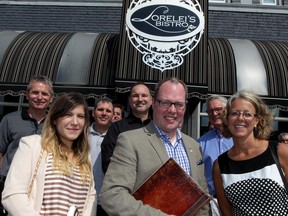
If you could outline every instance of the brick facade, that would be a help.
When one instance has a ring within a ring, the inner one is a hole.
[[[66,6],[32,5],[8,5],[2,4],[0,7],[0,30],[39,31],[50,32],[48,31],[65,32],[96,32],[117,33],[120,31],[121,7],[87,6]],[[215,10],[210,10],[208,14],[209,17],[208,30],[209,37],[219,37],[245,39],[270,40],[277,41],[288,41],[288,13],[248,12],[243,11]],[[279,8],[280,6],[275,6]]]
[[[280,14],[276,13],[272,14],[266,13],[240,12],[218,11],[209,11],[209,20],[208,31],[209,37],[221,37],[237,39],[254,39],[261,40],[284,41],[288,41],[288,14]]]

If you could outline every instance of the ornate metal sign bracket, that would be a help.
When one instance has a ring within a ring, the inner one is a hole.
[[[204,15],[200,5],[197,0],[133,0],[126,14],[126,30],[130,41],[137,50],[143,54],[143,62],[148,65],[161,71],[174,68],[180,66],[183,62],[183,56],[192,51],[198,44],[202,36],[204,29]]]

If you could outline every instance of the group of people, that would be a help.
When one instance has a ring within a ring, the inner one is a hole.
[[[29,105],[27,110],[7,114],[2,120],[0,126],[0,182],[3,190],[2,197],[3,210],[13,216],[32,215],[66,215],[71,211],[77,211],[78,215],[119,216],[139,215],[152,216],[169,215],[169,213],[145,204],[133,197],[133,192],[170,158],[174,159],[182,168],[189,175],[205,190],[211,194],[211,202],[199,211],[197,215],[288,215],[288,197],[286,187],[288,180],[288,151],[287,138],[283,137],[276,148],[277,160],[273,156],[273,149],[269,139],[272,131],[273,115],[258,95],[246,90],[240,91],[228,99],[218,96],[212,96],[207,101],[207,113],[212,128],[196,141],[181,131],[188,100],[188,92],[186,84],[177,78],[170,77],[157,82],[153,96],[150,88],[144,83],[137,83],[131,87],[129,99],[130,113],[123,118],[123,107],[113,110],[119,105],[114,105],[108,97],[98,100],[92,112],[94,122],[90,125],[89,121],[90,115],[86,100],[78,93],[67,93],[60,96],[53,102],[47,114],[47,109],[53,98],[53,90],[51,82],[46,77],[36,77],[28,85],[26,95]],[[121,113],[122,117],[117,118],[116,113]],[[278,161],[282,169],[276,166]]]
[[[213,197],[210,203],[212,215],[221,215],[225,216],[234,215],[288,215],[288,198],[287,194],[288,170],[288,145],[284,145],[288,137],[288,133],[281,133],[278,138],[279,140],[279,145],[274,143],[269,141],[273,128],[273,115],[261,98],[250,91],[242,90],[230,97],[229,100],[220,96],[212,96],[207,99],[207,111],[211,129],[197,140],[201,147],[203,156],[202,160],[205,168],[205,175],[210,193]],[[273,151],[277,156],[273,158]],[[280,164],[280,170],[277,164]]]

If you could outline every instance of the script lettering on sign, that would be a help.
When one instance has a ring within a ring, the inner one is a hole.
[[[190,52],[196,47],[200,40],[204,30],[204,15],[200,5],[197,0],[168,0],[134,0],[127,11],[126,18],[126,30],[130,41],[137,50],[143,54],[143,62],[148,65],[161,71],[174,68],[180,66],[183,62],[183,57]]]

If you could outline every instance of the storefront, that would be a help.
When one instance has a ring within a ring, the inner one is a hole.
[[[207,43],[207,55],[202,51],[198,50],[194,51],[203,53],[202,57],[196,58],[193,52],[189,58],[196,60],[186,62],[179,71],[156,72],[144,65],[140,56],[135,52],[119,51],[120,35],[116,34],[59,33],[1,31],[0,36],[1,43],[0,52],[1,67],[0,76],[0,111],[1,115],[26,106],[25,95],[26,86],[32,76],[36,74],[47,75],[53,82],[56,95],[63,92],[74,91],[80,92],[85,95],[92,108],[96,99],[107,96],[127,106],[127,98],[131,84],[138,81],[145,81],[153,88],[157,81],[167,76],[177,76],[185,80],[189,88],[189,101],[183,130],[196,138],[206,130],[208,125],[205,110],[205,99],[212,94],[219,94],[228,97],[238,90],[246,88],[254,91],[263,97],[276,114],[275,130],[285,130],[284,124],[287,119],[288,103],[287,99],[288,65],[288,44],[281,42],[272,42],[241,40],[232,40],[221,38],[208,38]],[[122,63],[123,70],[117,70],[118,53],[122,53],[122,59],[132,62],[133,67]],[[207,65],[201,64],[207,57]],[[144,69],[148,73],[141,73]],[[207,73],[203,72],[206,67]]]

